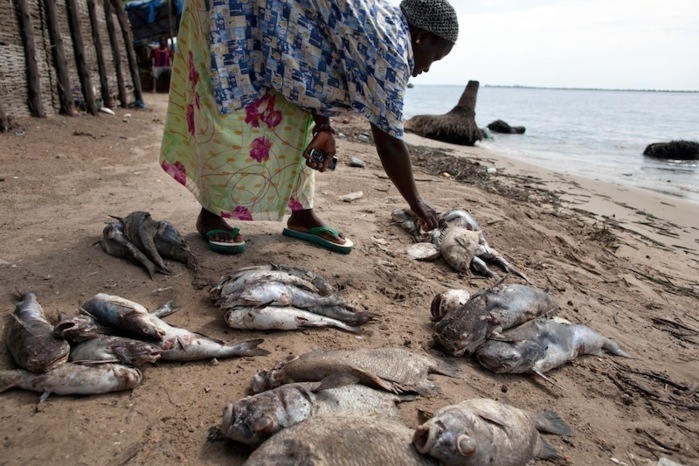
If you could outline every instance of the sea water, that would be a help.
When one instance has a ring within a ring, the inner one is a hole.
[[[648,144],[681,139],[699,141],[699,92],[614,91],[480,86],[477,97],[476,122],[481,129],[499,118],[512,126],[525,126],[526,132],[521,135],[493,134],[494,140],[477,142],[478,146],[509,157],[522,160],[558,172],[623,184],[627,184],[675,195],[699,203],[699,160],[678,162],[654,159],[641,155]],[[404,114],[406,119],[419,114],[443,115],[456,105],[466,86],[416,85],[406,91]]]

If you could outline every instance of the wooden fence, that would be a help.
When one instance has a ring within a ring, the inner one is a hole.
[[[131,30],[121,0],[0,0],[0,95],[0,131],[8,128],[13,118],[29,116],[42,117],[55,113],[73,114],[77,107],[95,115],[100,106],[112,107],[118,105],[125,107],[137,100],[142,102],[142,93],[131,36]]]

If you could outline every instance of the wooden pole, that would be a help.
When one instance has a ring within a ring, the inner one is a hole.
[[[17,0],[17,6],[19,19],[20,31],[25,53],[25,63],[27,72],[28,90],[28,105],[32,116],[39,117],[44,117],[46,116],[41,99],[41,90],[39,73],[36,58],[36,48],[28,4],[27,0]]]
[[[92,37],[96,52],[100,77],[101,93],[103,105],[111,109],[112,105],[112,100],[109,88],[106,66],[103,53],[101,39],[99,33],[99,27],[97,17],[95,2],[94,0],[87,0],[88,11],[92,30]]]
[[[121,107],[125,108],[128,106],[128,102],[122,67],[120,52],[116,31],[113,20],[112,10],[110,0],[103,0],[105,16],[105,19],[109,36],[115,70],[117,76],[118,92]]]
[[[0,132],[4,132],[8,130],[9,128],[9,121],[5,113],[4,108],[1,101],[0,102]]]
[[[47,24],[52,47],[58,83],[58,91],[60,103],[60,112],[67,115],[73,115],[73,100],[71,90],[70,80],[64,46],[58,23],[56,4],[56,0],[45,0],[44,3],[47,14]]]
[[[123,5],[120,0],[109,0],[112,2],[112,6],[116,12],[121,28],[126,49],[128,61],[134,87],[134,95],[137,101],[143,102],[143,96],[138,66],[134,49],[130,23],[129,22]]]
[[[85,56],[85,49],[79,22],[79,13],[76,0],[66,0],[66,4],[68,11],[69,24],[72,36],[74,53],[83,95],[86,109],[91,115],[96,115],[97,111],[94,92],[90,80],[89,72]]]

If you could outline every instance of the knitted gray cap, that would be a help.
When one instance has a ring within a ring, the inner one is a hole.
[[[451,4],[446,0],[402,0],[400,7],[405,17],[410,25],[432,33],[453,43],[456,42],[458,35],[458,19],[455,11]]]

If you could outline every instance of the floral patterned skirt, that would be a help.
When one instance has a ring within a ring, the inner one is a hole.
[[[289,103],[273,90],[246,108],[223,115],[219,113],[218,106],[212,93],[208,29],[208,15],[204,0],[191,0],[186,2],[180,25],[177,51],[175,55],[160,159],[161,167],[177,181],[189,189],[204,208],[223,217],[241,220],[281,220],[287,211],[313,208],[314,171],[306,166],[302,154],[309,141],[312,118],[310,114]]]

